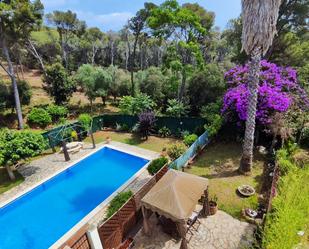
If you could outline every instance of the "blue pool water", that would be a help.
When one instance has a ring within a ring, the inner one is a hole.
[[[144,166],[148,160],[124,153],[110,148],[105,147],[93,154],[29,192],[0,209],[0,249],[42,249],[47,248],[53,244],[69,230],[122,185]]]

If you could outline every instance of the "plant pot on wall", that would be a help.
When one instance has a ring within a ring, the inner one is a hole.
[[[213,201],[209,201],[209,209],[210,215],[214,215],[216,214],[218,210],[218,206],[217,202]]]

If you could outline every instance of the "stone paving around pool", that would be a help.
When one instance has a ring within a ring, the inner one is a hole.
[[[187,240],[190,240],[188,246],[189,249],[239,249],[250,248],[254,241],[253,233],[254,235],[255,226],[238,220],[222,211],[218,211],[216,215],[205,218],[200,218],[201,225],[195,225],[198,231],[192,230],[193,234],[190,239],[190,233],[187,234]],[[145,236],[141,228],[136,236],[134,249],[180,249],[180,241],[176,241],[166,234],[162,232],[161,228],[158,224],[154,214],[152,216],[149,223],[152,233],[150,237]]]
[[[30,163],[23,165],[18,168],[18,171],[22,174],[25,179],[21,184],[0,195],[0,206],[7,201],[18,196],[19,195],[30,189],[42,181],[49,178],[57,172],[62,170],[73,164],[81,158],[94,151],[91,144],[86,143],[83,149],[79,152],[74,154],[70,154],[71,161],[65,162],[63,153],[55,153],[30,162]],[[158,153],[148,150],[143,149],[138,147],[112,141],[110,145],[121,150],[127,151],[135,154],[142,155],[150,159],[156,158],[160,155]],[[150,177],[146,169],[142,174],[137,177],[128,187],[134,192],[138,191],[139,187],[143,185]],[[97,150],[102,147],[106,144],[102,143],[95,146]]]

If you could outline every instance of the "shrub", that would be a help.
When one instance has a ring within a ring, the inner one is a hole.
[[[78,118],[78,121],[81,125],[84,130],[87,131],[90,129],[92,121],[92,117],[88,114],[80,114]]]
[[[193,134],[185,136],[183,141],[185,145],[189,146],[188,147],[192,145],[198,138],[199,137],[195,134]]]
[[[168,100],[168,107],[166,111],[167,115],[173,117],[178,117],[185,116],[188,112],[189,106],[185,105],[184,103],[180,102],[179,101],[175,99],[170,99],[172,100]]]
[[[299,167],[304,167],[308,165],[309,165],[309,153],[307,151],[300,149],[298,150],[292,155],[292,159],[293,163],[294,163]]]
[[[186,136],[190,135],[190,132],[188,130],[180,130],[180,136],[183,140]]]
[[[147,169],[149,173],[149,174],[154,175],[165,165],[168,163],[168,159],[165,157],[162,157],[158,158],[152,161],[147,168]]]
[[[185,145],[181,143],[176,143],[172,144],[169,148],[168,146],[167,152],[168,156],[172,159],[170,160],[175,160],[181,156],[186,150],[187,149]]]
[[[203,125],[199,126],[197,126],[194,131],[194,134],[198,134],[196,135],[201,136],[205,131],[205,129]]]
[[[161,128],[160,128],[158,132],[159,135],[164,138],[170,136],[171,134],[171,130],[165,126]]]
[[[47,143],[41,134],[36,133],[29,131],[22,131],[14,132],[8,129],[0,130],[0,165],[12,165],[16,164],[19,160],[24,159],[38,155],[47,147]]]
[[[43,128],[52,123],[52,119],[51,116],[45,109],[41,108],[33,108],[30,113],[29,112],[28,119],[29,123],[43,127]]]
[[[207,122],[210,123],[213,121],[216,116],[221,114],[222,102],[223,101],[216,101],[218,102],[211,103],[207,105],[202,107],[201,112],[201,117],[205,119],[206,119]]]
[[[222,126],[223,120],[221,116],[217,114],[215,115],[214,115],[213,119],[210,123],[205,125],[205,129],[208,133],[209,137],[213,137],[214,136],[218,133]]]
[[[139,118],[138,125],[139,131],[142,135],[142,136],[146,138],[147,141],[148,137],[148,136],[150,132],[153,128],[156,121],[154,112],[150,111],[146,111],[140,114],[139,113],[138,120]]]
[[[133,195],[132,191],[127,191],[125,192],[121,192],[116,195],[110,203],[107,210],[107,218],[109,218],[121,208],[132,196]]]
[[[47,111],[51,116],[53,121],[55,122],[60,120],[60,118],[64,118],[67,117],[68,111],[68,109],[66,107],[62,106],[53,105],[49,105],[46,110],[47,110]]]
[[[121,131],[125,132],[130,130],[129,126],[126,124],[120,124],[116,123],[116,131]]]
[[[309,127],[306,127],[302,130],[301,135],[301,139],[300,143],[304,146],[308,148],[309,146]]]

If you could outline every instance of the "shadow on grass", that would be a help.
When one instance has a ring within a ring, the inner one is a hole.
[[[125,137],[124,142],[130,145],[139,145],[147,141],[148,140],[142,139],[139,135],[135,134],[132,134],[130,138],[126,138]]]

